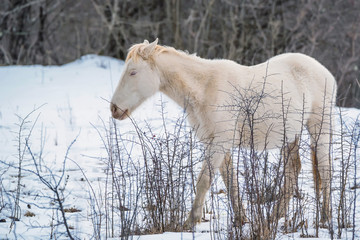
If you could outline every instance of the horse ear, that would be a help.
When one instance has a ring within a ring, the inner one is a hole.
[[[143,43],[145,44],[149,44],[149,41],[145,39]]]
[[[146,40],[143,42],[145,43],[149,44],[148,45],[144,47],[140,54],[141,54],[142,58],[146,60],[147,59],[151,56],[154,51],[156,46],[158,42],[158,37],[154,42],[150,43]]]
[[[155,42],[150,43],[156,45],[158,44],[158,38],[157,38],[153,41]]]

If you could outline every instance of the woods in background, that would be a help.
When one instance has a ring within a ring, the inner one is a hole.
[[[360,1],[352,0],[269,0],[171,0],[167,1],[155,0],[81,0],[77,1],[67,0],[2,0],[0,4],[0,65],[17,64],[63,64],[76,59],[85,54],[92,53],[111,56],[122,59],[126,57],[127,50],[132,44],[141,42],[145,39],[152,40],[158,37],[161,44],[189,51],[205,58],[224,58],[233,60],[245,65],[257,64],[275,55],[286,52],[300,52],[314,57],[326,66],[336,77],[338,84],[338,105],[352,107],[360,107]]]

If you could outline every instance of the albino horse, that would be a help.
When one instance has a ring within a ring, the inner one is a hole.
[[[111,111],[114,118],[121,120],[126,119],[139,105],[158,91],[163,92],[186,110],[190,124],[197,130],[197,137],[206,144],[210,144],[196,186],[196,195],[188,218],[185,223],[185,227],[190,227],[201,221],[203,206],[206,194],[210,187],[215,171],[219,170],[229,192],[237,219],[244,223],[246,219],[243,208],[239,205],[238,188],[238,181],[231,176],[236,176],[230,156],[231,147],[238,146],[259,149],[281,148],[284,164],[285,183],[282,189],[283,198],[273,212],[284,216],[294,189],[301,165],[299,154],[299,137],[305,125],[311,136],[311,144],[314,178],[317,195],[322,197],[321,222],[325,223],[331,216],[329,205],[331,168],[330,152],[331,130],[331,116],[336,94],[336,82],[331,73],[322,65],[311,57],[296,53],[287,53],[271,58],[265,63],[253,66],[243,66],[229,60],[206,60],[169,47],[157,45],[158,39],[151,43],[146,40],[142,43],[133,45],[129,50],[124,71],[111,101]]]

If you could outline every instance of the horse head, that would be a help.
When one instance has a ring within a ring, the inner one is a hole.
[[[142,43],[133,45],[129,51],[120,81],[113,95],[110,106],[113,117],[119,120],[125,119],[142,103],[158,91],[160,86],[160,76],[154,64],[153,56],[156,50],[159,46],[157,44],[158,40],[157,38],[154,42],[150,43],[146,40]]]

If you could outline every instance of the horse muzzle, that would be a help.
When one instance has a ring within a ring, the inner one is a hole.
[[[127,118],[129,115],[129,110],[127,109],[123,110],[119,108],[116,104],[111,103],[110,105],[110,109],[112,114],[112,117],[119,120],[123,120]]]

